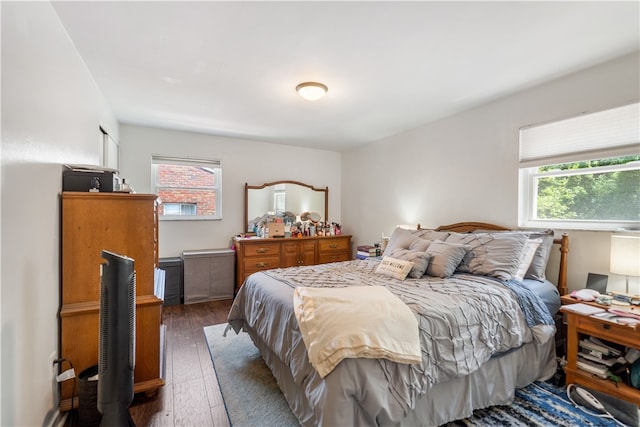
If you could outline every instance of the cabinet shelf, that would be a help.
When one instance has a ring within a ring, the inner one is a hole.
[[[567,310],[563,310],[566,317],[567,327],[567,363],[565,367],[566,379],[567,384],[576,383],[627,401],[640,405],[640,391],[622,383],[617,384],[610,380],[598,378],[591,373],[577,368],[577,362],[580,337],[592,336],[609,342],[640,349],[640,329],[623,325],[619,325],[596,318]]]

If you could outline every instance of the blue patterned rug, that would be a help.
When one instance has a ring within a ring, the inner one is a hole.
[[[568,426],[582,427],[593,426],[614,426],[627,425],[633,427],[638,426],[637,406],[618,401],[614,404],[620,409],[615,415],[626,423],[617,424],[614,420],[591,415],[579,409],[571,403],[567,397],[566,390],[545,382],[536,382],[524,388],[516,390],[514,400],[510,405],[496,406],[481,410],[476,410],[472,416],[466,419],[448,423],[446,427],[463,426]],[[615,409],[608,408],[612,413]]]
[[[244,332],[237,336],[233,331],[223,337],[224,325],[205,326],[204,331],[231,425],[236,427],[247,426],[278,426],[283,427],[299,425],[285,400],[268,368],[264,363],[248,335]],[[545,427],[568,426],[576,427],[621,426],[612,420],[589,415],[575,407],[567,398],[565,389],[554,386],[548,383],[538,382],[517,391],[512,404],[475,411],[470,418],[449,423],[446,427],[467,426],[534,426]],[[621,412],[631,412],[628,408],[633,406],[635,413],[630,416],[631,427],[638,427],[637,407],[629,404]]]

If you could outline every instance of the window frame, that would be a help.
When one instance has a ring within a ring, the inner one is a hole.
[[[568,163],[589,161],[640,155],[640,141],[638,120],[639,103],[635,102],[605,110],[585,113],[573,117],[546,123],[526,126],[520,129],[519,144],[518,222],[521,228],[553,228],[595,231],[607,231],[623,229],[640,229],[640,221],[551,219],[538,219],[534,216],[537,199],[537,183],[539,178],[545,177],[564,176],[639,169],[637,161],[621,165],[611,165],[570,170],[538,172],[539,167]]]
[[[633,161],[625,164],[566,170],[554,170],[542,172],[538,172],[539,166],[520,168],[520,226],[526,228],[556,228],[597,231],[607,231],[623,229],[636,229],[640,224],[636,221],[606,220],[551,219],[539,219],[535,217],[536,208],[537,182],[539,178],[557,177],[615,172],[619,171],[640,170],[640,161]]]
[[[188,157],[175,157],[152,154],[151,180],[152,190],[155,194],[160,194],[159,190],[163,188],[171,188],[158,185],[158,169],[157,165],[163,164],[168,165],[191,166],[210,170],[214,175],[214,186],[211,188],[215,195],[215,215],[197,215],[198,209],[196,205],[196,215],[158,215],[159,220],[164,221],[199,221],[222,220],[222,163],[220,160]],[[181,202],[172,202],[172,204],[184,204]],[[192,187],[180,187],[186,189],[192,189]],[[203,188],[195,188],[200,190]]]

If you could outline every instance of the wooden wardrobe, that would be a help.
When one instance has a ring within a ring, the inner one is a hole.
[[[72,362],[77,377],[85,369],[98,364],[100,279],[101,251],[106,250],[133,258],[136,272],[136,353],[134,379],[134,392],[152,392],[164,385],[162,315],[162,301],[154,293],[154,269],[158,264],[157,196],[145,194],[62,192],[61,233],[61,262],[60,357]],[[72,380],[61,384],[60,410],[69,410],[73,406],[70,398],[74,397],[73,407],[77,409],[78,387]],[[69,366],[63,363],[61,371]]]

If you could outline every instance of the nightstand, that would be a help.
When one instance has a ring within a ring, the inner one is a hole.
[[[577,368],[577,361],[579,349],[579,340],[587,336],[591,336],[627,347],[640,348],[640,325],[633,327],[617,324],[594,317],[566,310],[563,310],[567,324],[567,363],[565,370],[567,384],[580,384],[590,388],[636,404],[640,404],[640,391],[623,383],[616,384],[612,381],[598,378],[588,372]]]

